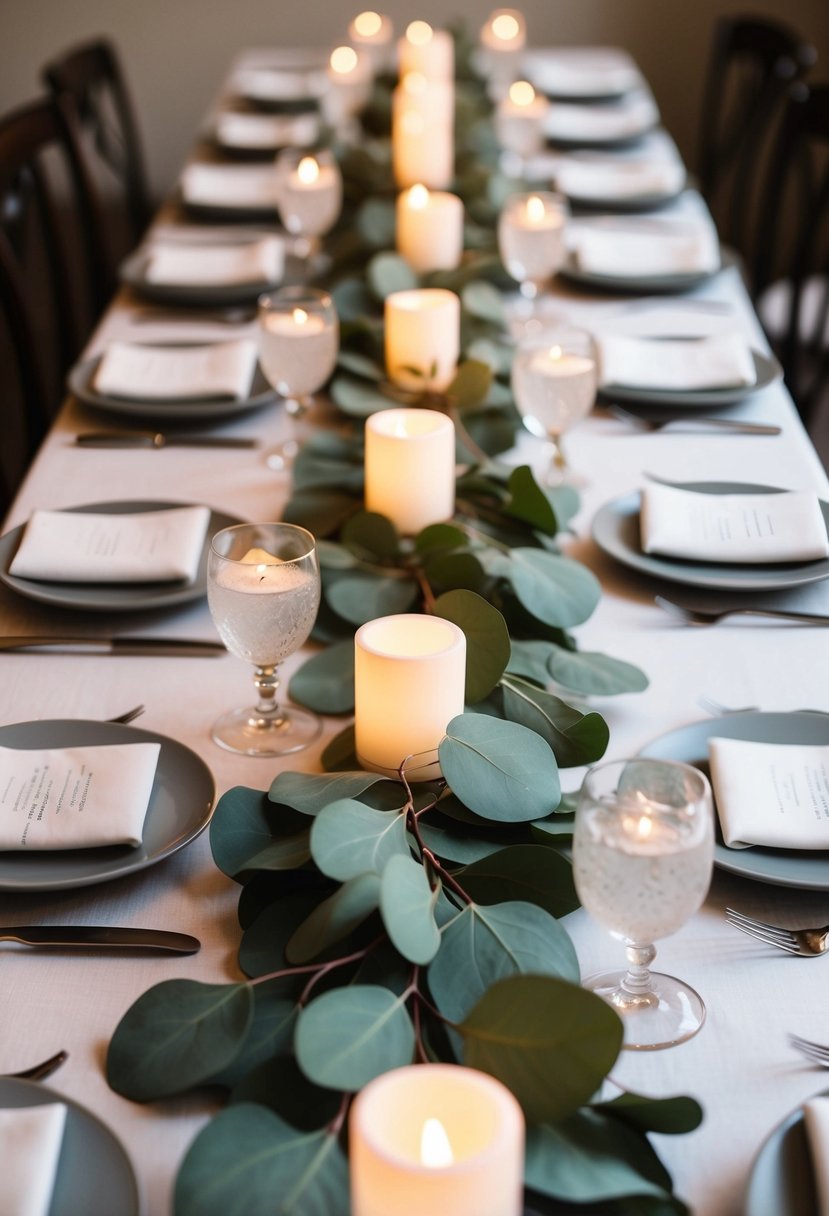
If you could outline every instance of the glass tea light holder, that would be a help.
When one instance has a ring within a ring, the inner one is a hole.
[[[431,288],[407,290],[393,293],[386,298],[384,308],[384,330],[386,373],[394,383],[411,390],[443,392],[455,377],[460,351],[460,300],[456,293],[446,289]]]
[[[484,71],[491,81],[497,85],[504,85],[514,78],[520,64],[521,53],[526,43],[526,23],[522,13],[514,9],[497,9],[492,12],[480,32],[480,42],[479,58]]]
[[[508,198],[500,215],[498,225],[498,243],[501,260],[510,276],[518,282],[520,292],[525,302],[523,316],[532,320],[536,311],[535,305],[545,286],[564,263],[566,256],[566,227],[569,211],[565,197],[553,192],[537,191],[513,195]]]
[[[372,10],[366,10],[356,15],[348,27],[348,41],[355,49],[368,55],[374,74],[386,73],[392,70],[395,56],[393,25],[389,17]]]
[[[455,429],[451,418],[438,411],[419,408],[407,409],[380,410],[367,419],[365,427],[365,506],[367,511],[376,512],[389,518],[402,535],[415,535],[427,526],[452,519],[455,506]]]
[[[551,446],[550,458],[544,479],[547,485],[582,484],[582,479],[570,468],[563,449],[563,434],[576,423],[588,415],[594,404],[597,390],[597,356],[593,338],[587,331],[570,327],[559,329],[549,329],[526,339],[520,344],[513,361],[511,380],[514,399],[525,428]]]
[[[586,774],[578,800],[573,839],[573,866],[576,889],[587,912],[625,946],[629,967],[592,976],[582,983],[605,999],[622,1016],[625,1048],[647,1050],[673,1046],[693,1036],[704,1024],[705,1005],[697,992],[681,980],[649,970],[656,952],[653,942],[677,932],[702,904],[711,880],[714,838],[712,796],[708,781],[700,771],[688,765],[664,760],[635,759],[599,764]]]
[[[320,238],[333,227],[339,217],[342,205],[342,179],[339,167],[332,153],[327,149],[312,151],[285,147],[277,156],[275,165],[277,206],[282,221],[287,231],[297,239],[294,244],[294,253],[309,260],[319,252]]]
[[[417,73],[432,81],[453,81],[455,73],[454,50],[454,39],[449,31],[435,29],[425,21],[415,20],[408,25],[404,35],[398,42],[398,69],[401,80],[407,73]]]
[[[323,114],[327,122],[342,138],[353,138],[357,129],[355,120],[365,108],[370,100],[373,82],[373,71],[370,57],[366,52],[344,44],[334,49],[330,56],[326,74],[327,87],[321,101]]]
[[[525,167],[525,162],[541,150],[545,141],[544,122],[549,106],[548,100],[536,92],[531,83],[524,79],[512,83],[504,97],[498,102],[495,110],[494,125],[497,140],[503,150],[502,167],[508,176],[522,177]]]
[[[525,1122],[516,1098],[500,1081],[480,1071],[455,1065],[418,1064],[386,1072],[365,1085],[353,1103],[349,1123],[351,1206],[352,1216],[438,1216],[522,1216]]]
[[[460,197],[445,191],[430,191],[423,183],[418,183],[400,193],[396,202],[396,250],[418,274],[455,269],[460,265],[463,253],[464,206]]]
[[[455,88],[453,80],[430,80],[421,73],[409,72],[392,92],[392,168],[395,183],[400,190],[420,183],[431,189],[444,190],[450,186],[454,178],[454,126]]]

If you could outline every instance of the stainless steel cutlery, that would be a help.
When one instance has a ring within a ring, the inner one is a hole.
[[[159,432],[102,432],[79,433],[75,437],[75,446],[99,448],[135,448],[157,450],[167,447],[191,447],[241,449],[249,449],[258,447],[258,440],[250,437],[204,435],[200,434],[166,434]]]
[[[16,635],[0,638],[0,651],[12,652],[67,653],[79,654],[188,657],[216,657],[227,653],[222,642],[142,636],[91,637]]]
[[[0,941],[13,942],[32,947],[47,948],[134,950],[151,950],[184,955],[196,953],[200,948],[201,943],[198,939],[189,935],[165,930],[103,926],[24,926],[0,927]]]

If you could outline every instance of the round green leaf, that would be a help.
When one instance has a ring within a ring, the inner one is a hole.
[[[209,829],[211,849],[215,863],[226,875],[243,882],[254,870],[292,868],[308,858],[308,842],[304,833],[292,831],[275,839],[273,805],[261,792],[242,787],[233,787],[219,799]],[[295,829],[297,824],[288,824]]]
[[[554,646],[548,661],[548,672],[555,682],[578,693],[604,696],[644,691],[648,686],[648,678],[641,669],[629,663],[600,653],[571,651]]]
[[[440,933],[435,921],[434,910],[437,894],[431,891],[423,866],[406,854],[399,854],[392,857],[384,869],[381,882],[380,909],[384,924],[394,946],[410,962],[424,966],[433,959],[441,943]]]
[[[466,312],[475,317],[492,323],[504,329],[506,318],[502,294],[491,284],[480,279],[466,284],[461,293],[462,304]]]
[[[286,894],[260,911],[245,928],[239,951],[239,965],[244,973],[251,977],[261,976],[286,968],[288,961],[285,953],[287,944],[297,929],[318,906],[323,895],[327,895],[330,888],[325,888],[322,893],[318,890],[300,890]]]
[[[208,1084],[217,1084],[232,1087],[241,1079],[278,1053],[291,1049],[295,1022],[298,1011],[297,1003],[286,992],[286,983],[284,979],[263,982],[251,987],[254,1005],[252,1020],[240,1050],[228,1066],[212,1075],[208,1080]]]
[[[378,411],[394,407],[395,402],[386,396],[371,382],[346,373],[339,373],[333,379],[329,387],[331,398],[343,412],[353,417],[365,418]]]
[[[556,918],[563,916],[581,906],[575,889],[570,861],[555,850],[541,845],[517,844],[502,849],[466,867],[455,876],[467,893],[478,903],[490,905],[507,901],[525,901],[538,906]]]
[[[358,500],[352,494],[345,491],[333,489],[310,488],[297,491],[286,505],[283,515],[285,521],[303,526],[317,537],[333,535],[340,526],[359,506]]]
[[[397,557],[400,552],[400,541],[394,524],[386,517],[378,513],[362,511],[351,517],[344,526],[341,535],[342,543],[359,557],[374,559],[383,559]]]
[[[641,1132],[657,1132],[661,1134],[684,1134],[694,1130],[702,1123],[703,1113],[697,1100],[684,1096],[673,1096],[665,1098],[654,1098],[626,1090],[614,1099],[594,1104],[593,1109],[610,1113]]]
[[[556,808],[560,798],[560,786],[556,760],[549,746],[541,737],[525,727],[481,714],[464,714],[453,719],[448,725],[446,735],[439,745],[439,758],[442,772],[452,790],[467,807],[483,817],[501,822],[522,822],[542,818]]]
[[[323,570],[333,570],[354,569],[357,563],[354,555],[347,550],[342,544],[325,540],[317,540],[316,545],[320,565]]]
[[[384,780],[381,775],[360,770],[327,774],[321,774],[286,771],[278,775],[271,785],[268,796],[270,800],[290,806],[304,814],[314,816],[330,803],[342,798],[354,798],[372,786]]]
[[[511,644],[511,654],[506,670],[508,674],[513,674],[532,681],[544,687],[549,683],[550,677],[548,666],[548,661],[555,647],[554,643],[543,640],[513,640]]]
[[[471,704],[481,700],[491,692],[502,675],[510,656],[510,640],[505,621],[500,612],[480,596],[471,591],[460,589],[446,592],[435,601],[433,610],[435,614],[456,624],[466,636],[467,647],[466,668],[466,701]]]
[[[358,232],[365,242],[375,248],[382,249],[391,249],[395,242],[396,220],[394,202],[387,199],[368,197],[363,202],[357,212],[355,221]]]
[[[332,293],[340,322],[359,321],[363,318],[371,315],[375,310],[375,302],[361,279],[352,278],[343,280],[332,288]]]
[[[327,992],[310,1002],[300,1015],[295,1038],[295,1050],[300,1067],[311,1080],[324,1087],[356,1092],[374,1078],[391,1069],[411,1063],[415,1044],[414,1030],[403,999],[383,987],[372,985],[353,985]]]
[[[417,584],[409,578],[381,577],[360,571],[345,575],[324,591],[329,604],[344,619],[356,625],[384,616],[407,612],[414,606],[419,590]]]
[[[356,756],[355,731],[354,724],[352,723],[332,738],[322,753],[321,761],[324,772],[332,772],[340,770],[354,770],[359,766]]]
[[[520,466],[511,473],[508,484],[510,497],[504,509],[508,515],[527,523],[536,529],[550,536],[555,536],[558,529],[558,524],[554,510],[544,491],[537,482],[529,466]]]
[[[379,905],[380,881],[378,874],[362,873],[346,882],[331,896],[317,905],[288,941],[285,953],[290,964],[301,965],[319,956],[330,946],[346,937],[373,913]]]
[[[395,292],[416,289],[419,285],[418,276],[408,263],[399,255],[385,252],[375,255],[369,263],[366,272],[366,277],[369,288],[379,300],[385,300],[386,297]]]
[[[496,840],[487,840],[469,835],[460,831],[452,832],[443,827],[421,821],[421,834],[426,845],[442,860],[462,864],[470,863],[489,856],[504,846]]]
[[[354,644],[351,638],[329,646],[306,661],[291,677],[288,688],[289,694],[292,700],[317,712],[332,714],[352,712],[354,705]]]
[[[570,559],[538,549],[521,547],[513,549],[509,555],[499,553],[489,560],[490,572],[509,580],[520,603],[542,623],[556,627],[567,628],[582,623],[592,614],[600,597],[601,589],[597,579],[586,567]]]
[[[459,528],[451,524],[439,523],[430,525],[421,531],[416,538],[415,547],[418,553],[425,554],[433,552],[444,552],[468,547],[469,541],[467,535]]]
[[[386,812],[375,810],[354,799],[340,799],[324,807],[315,820],[311,834],[311,853],[319,869],[328,876],[342,882],[367,872],[382,874],[389,861],[398,853],[408,859],[409,852],[406,836],[406,815],[401,812]]]
[[[605,753],[609,738],[609,731],[606,721],[597,713],[583,714],[552,694],[516,677],[508,676],[502,681],[503,707],[508,718],[536,732],[548,742],[560,766],[570,767],[593,763]]]
[[[314,1085],[300,1069],[294,1058],[292,1044],[280,1054],[274,1055],[248,1072],[232,1089],[228,1096],[228,1103],[252,1102],[270,1109],[297,1130],[316,1131],[336,1118],[341,1102],[341,1095]]]
[[[385,369],[381,367],[379,363],[365,355],[342,348],[338,353],[337,362],[340,367],[360,377],[379,383],[385,378]]]
[[[486,581],[486,575],[477,557],[469,552],[458,552],[452,553],[439,551],[426,557],[424,564],[424,572],[430,585],[434,588],[445,591],[462,590],[478,593],[482,590]]]
[[[489,364],[473,359],[468,359],[461,363],[453,379],[446,390],[446,395],[450,402],[461,410],[470,409],[483,403],[486,399],[493,381],[493,373]]]
[[[575,1112],[556,1126],[547,1125],[531,1128],[528,1134],[525,1173],[526,1184],[533,1189],[556,1199],[576,1204],[595,1204],[628,1196],[651,1196],[669,1198],[671,1180],[667,1180],[668,1190],[644,1176],[637,1167],[637,1159],[644,1155],[648,1165],[651,1151],[644,1140],[628,1127],[591,1109]]]

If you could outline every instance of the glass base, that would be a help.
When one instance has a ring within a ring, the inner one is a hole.
[[[322,722],[316,715],[306,710],[294,707],[279,707],[271,715],[261,714],[253,707],[230,711],[217,720],[212,729],[211,737],[219,746],[234,753],[256,757],[270,757],[286,755],[304,749],[318,738],[322,729]]]
[[[582,982],[584,987],[594,992],[614,1008],[622,1018],[624,1029],[623,1049],[632,1050],[658,1050],[679,1044],[694,1036],[704,1024],[706,1012],[702,999],[694,989],[674,977],[655,972],[649,972],[650,983],[648,990],[637,993],[623,989],[622,984],[628,974],[625,968],[592,975]]]
[[[278,446],[268,451],[265,457],[265,462],[268,468],[280,472],[288,471],[292,466],[299,451],[300,445],[298,439],[289,439]]]

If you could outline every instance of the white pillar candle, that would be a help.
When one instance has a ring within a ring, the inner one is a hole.
[[[543,282],[559,269],[566,255],[565,234],[567,211],[563,199],[546,191],[531,194],[515,196],[507,202],[500,216],[498,236],[501,255],[509,274],[520,282],[528,281]]]
[[[460,298],[452,291],[434,288],[410,290],[393,293],[386,298],[384,314],[386,371],[392,381],[406,388],[440,391],[446,390],[455,374],[460,351]],[[419,369],[423,373],[420,377],[407,369]]]
[[[530,156],[539,151],[544,141],[544,119],[549,107],[548,99],[538,94],[528,81],[516,81],[510,87],[508,93],[497,105],[495,115],[495,132],[500,145],[520,156]]]
[[[418,20],[410,23],[406,30],[405,36],[398,41],[398,70],[401,78],[411,72],[420,74],[429,79],[450,81],[454,79],[454,40],[447,30],[435,30],[427,22]]]
[[[366,53],[349,46],[339,46],[331,54],[327,71],[328,88],[322,99],[323,111],[327,121],[334,126],[339,126],[363,111],[370,98],[373,78],[370,59]]]
[[[395,183],[400,189],[421,183],[431,188],[440,189],[451,185],[454,175],[454,82],[430,80],[418,73],[408,73],[392,93],[392,160]]]
[[[387,516],[403,535],[414,535],[429,525],[450,519],[455,511],[455,432],[451,418],[437,411],[422,409],[393,409],[376,412],[367,420],[365,428],[365,509]]]
[[[371,10],[367,10],[357,15],[348,26],[348,39],[356,49],[364,51],[370,58],[374,71],[378,73],[390,69],[392,65],[393,33],[393,26],[389,17]]]
[[[342,181],[338,166],[322,163],[314,156],[310,154],[301,158],[296,165],[278,179],[278,204],[281,216],[286,227],[290,232],[310,236],[318,236],[327,232],[338,219],[342,203]]]
[[[398,195],[396,207],[396,248],[401,255],[418,274],[441,269],[455,269],[460,263],[463,250],[463,232],[464,212],[462,200],[454,194],[441,191],[429,191],[421,182]]]
[[[413,757],[406,767],[407,781],[422,781],[440,778],[437,750],[450,721],[464,711],[466,640],[462,630],[453,623],[430,615],[403,614],[375,619],[361,626],[355,634],[355,744],[357,757],[362,767],[395,778],[406,757]]]
[[[368,1084],[356,1097],[350,1117],[351,1216],[421,1216],[446,1213],[455,1216],[519,1216],[523,1210],[524,1118],[516,1099],[502,1083],[484,1073],[457,1065],[414,1065],[385,1073]]]

